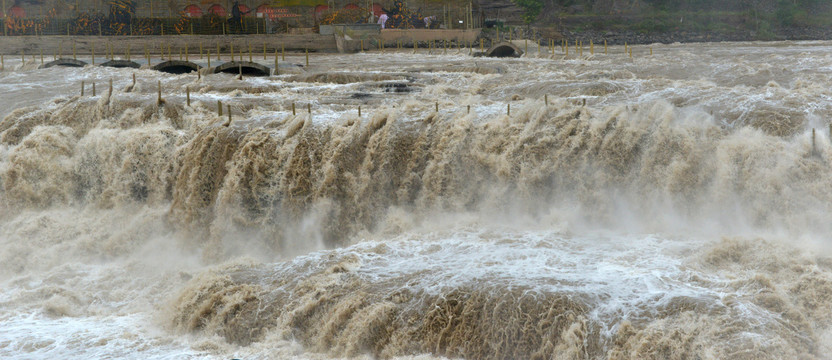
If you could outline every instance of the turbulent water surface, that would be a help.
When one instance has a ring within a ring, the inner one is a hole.
[[[0,78],[0,352],[3,358],[340,358],[595,359],[772,358],[832,359],[832,146],[828,138],[832,116],[832,42],[665,45],[635,48],[632,59],[620,48],[578,59],[546,56],[547,48],[521,59],[478,59],[457,51],[313,56],[311,67],[294,66],[302,57],[288,56],[278,77],[237,79],[232,75],[170,75],[147,70],[131,70],[94,67],[36,69],[38,64],[7,61]],[[157,81],[161,81],[164,104],[157,104]],[[185,88],[190,89],[191,106],[185,106]]]

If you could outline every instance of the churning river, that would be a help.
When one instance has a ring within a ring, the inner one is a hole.
[[[829,135],[832,112],[832,42],[781,42],[657,45],[634,47],[632,59],[620,46],[580,58],[531,49],[529,57],[506,59],[474,58],[461,49],[315,56],[307,68],[303,56],[288,55],[279,76],[235,78],[233,74],[198,75],[97,67],[36,69],[40,61],[6,58],[0,84],[0,358],[328,359],[332,358],[599,359],[832,359],[832,146]],[[164,104],[156,104],[159,80]]]

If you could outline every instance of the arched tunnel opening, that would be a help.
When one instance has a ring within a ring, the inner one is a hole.
[[[172,74],[185,74],[196,71],[192,68],[187,66],[177,65],[175,66],[168,66],[163,68],[157,69],[159,71]]]
[[[213,73],[220,73],[239,74],[241,73],[245,76],[267,76],[271,75],[271,69],[265,66],[256,63],[243,61],[232,61],[220,65],[213,69]]]
[[[503,42],[495,45],[490,48],[486,53],[487,56],[492,57],[520,57],[523,52],[518,47],[513,44],[507,42]]]
[[[186,61],[180,61],[173,60],[169,61],[163,62],[152,67],[151,69],[163,72],[173,74],[185,74],[190,73],[195,71],[199,71],[200,66],[194,63]]]
[[[72,59],[61,58],[44,64],[38,67],[42,69],[45,68],[49,68],[54,66],[67,67],[83,67],[87,65],[87,63],[83,61]]]
[[[133,61],[125,60],[111,60],[101,64],[99,65],[104,67],[123,68],[133,68],[137,69],[141,67],[141,65]]]

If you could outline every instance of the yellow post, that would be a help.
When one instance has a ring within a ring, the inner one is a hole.
[[[812,156],[817,155],[816,147],[815,132],[815,128],[812,128]]]
[[[359,104],[358,109],[358,116],[361,117],[361,107]]]
[[[208,66],[210,69],[211,65],[211,61],[210,50],[207,50],[207,60]]]
[[[161,105],[163,102],[161,94],[161,80],[157,81],[157,104]]]
[[[230,104],[229,104],[225,106],[227,106],[228,120],[228,122],[226,126],[230,125],[232,121],[232,115],[231,111]]]
[[[653,53],[653,49],[651,45],[650,50],[650,54],[652,57]]]
[[[189,86],[186,86],[186,103],[189,108],[190,106],[190,95]]]
[[[81,82],[81,96],[84,96],[84,92],[85,88],[84,90],[85,85],[83,79]]]
[[[292,103],[292,110],[293,116],[296,115],[296,105],[293,101]]]
[[[510,103],[508,103],[507,106],[507,116],[510,116]]]
[[[94,43],[91,43],[91,55],[92,61],[91,59],[92,65],[95,65],[95,50]]]
[[[594,43],[592,39],[590,39],[590,49],[591,55],[594,55]]]
[[[218,116],[222,118],[223,112],[222,104],[220,100],[217,101]]]
[[[95,97],[96,95],[96,84],[94,83],[92,83],[92,96]]]
[[[278,57],[278,53],[277,49],[275,49],[274,58],[274,73],[275,75],[279,75],[279,68]]]
[[[285,47],[283,43],[281,46],[282,55],[281,58],[282,61],[285,61]]]

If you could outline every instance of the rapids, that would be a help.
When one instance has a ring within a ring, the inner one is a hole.
[[[633,60],[619,48],[581,58],[547,55],[546,48],[520,59],[473,58],[455,49],[441,55],[401,52],[313,56],[311,67],[299,67],[304,58],[290,55],[277,77],[235,79],[233,75],[170,75],[153,71],[90,67],[36,69],[36,64],[7,61],[0,85],[0,356],[16,358],[434,358],[503,359],[832,358],[832,167],[832,89],[832,42],[786,42],[658,45],[635,47]],[[159,80],[164,104],[156,104]]]

